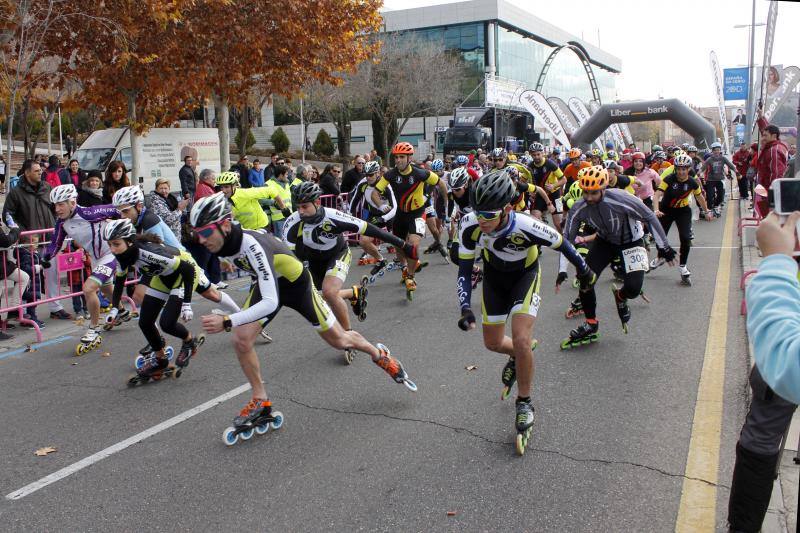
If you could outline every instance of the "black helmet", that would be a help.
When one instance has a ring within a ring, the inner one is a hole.
[[[192,208],[189,217],[189,222],[192,227],[196,228],[205,226],[231,217],[232,207],[221,191],[210,196],[205,197],[197,201]]]
[[[295,204],[313,202],[323,194],[318,184],[311,182],[303,182],[292,188],[292,199]]]
[[[136,234],[136,230],[131,221],[125,218],[115,220],[111,220],[107,222],[103,229],[102,236],[104,240],[109,241],[119,239],[132,240]]]
[[[480,178],[470,190],[470,204],[475,211],[491,211],[500,209],[504,207],[512,201],[516,194],[516,186],[506,169],[487,173]]]

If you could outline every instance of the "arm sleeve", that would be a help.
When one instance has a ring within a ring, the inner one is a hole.
[[[723,158],[723,159],[726,166],[730,168],[734,173],[738,173],[738,171],[737,169],[730,160],[726,157]]]
[[[99,206],[87,207],[76,207],[76,211],[81,217],[90,222],[98,222],[113,218],[118,218],[119,214],[116,208],[112,205],[97,205]]]
[[[585,201],[581,198],[570,208],[568,212],[564,234],[570,243],[574,242],[577,235],[581,220],[581,212],[585,206]]]
[[[405,243],[402,239],[371,224],[367,223],[366,222],[364,231],[360,233],[369,237],[377,238],[394,246],[401,248]]]
[[[576,250],[570,242],[560,237],[559,243],[549,246],[552,248],[560,252],[564,258],[565,258],[573,265],[574,265],[578,273],[583,274],[588,271],[588,266],[583,258]]]
[[[254,252],[248,248],[246,254],[250,264],[256,266],[257,270],[255,274],[261,299],[250,307],[229,316],[233,327],[254,322],[265,318],[277,309],[279,304],[279,296],[276,278],[264,251],[258,246],[258,250]]]
[[[459,223],[459,250],[458,254],[459,266],[459,270],[457,282],[457,294],[461,311],[471,306],[471,299],[472,285],[471,278],[476,249],[476,243],[472,237],[473,232],[476,228],[475,224],[471,222],[472,217],[468,216],[461,219]]]
[[[359,182],[353,190],[350,199],[348,210],[350,214],[357,217],[359,216],[358,209],[361,202],[364,197],[364,191],[367,189],[361,187],[361,182]]]
[[[61,219],[57,219],[55,226],[53,237],[45,253],[45,258],[51,258],[61,250],[66,236],[66,233],[63,228],[63,222]]]
[[[118,268],[115,275],[114,280],[114,284],[112,298],[112,307],[118,307],[121,300],[122,295],[124,291],[127,274],[128,269],[121,270]]]
[[[440,180],[439,176],[430,170],[429,173],[427,177],[424,182],[425,183],[429,185],[434,186],[438,184]]]
[[[746,292],[746,300],[748,309],[747,322],[747,329],[753,344],[756,364],[764,379],[775,392],[792,403],[800,404],[800,289],[797,278],[798,265],[791,257],[784,255],[773,255],[763,259]]]
[[[195,274],[195,266],[191,263],[182,259],[179,259],[179,263],[176,269],[181,274],[183,285],[183,303],[190,304],[194,288]]]
[[[393,190],[391,186],[387,184],[386,191],[384,195],[386,201],[391,208],[389,212],[385,213],[382,217],[385,222],[388,222],[393,219],[396,214],[397,210],[397,204],[396,204]]]
[[[283,241],[291,251],[295,252],[297,237],[297,225],[299,224],[300,220],[296,213],[288,218],[283,227],[283,231],[281,237]]]
[[[389,183],[386,179],[385,177],[381,177],[381,179],[376,183],[375,187],[380,193],[384,193],[384,192],[389,185]]]

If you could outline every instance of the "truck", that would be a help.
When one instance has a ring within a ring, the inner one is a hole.
[[[455,109],[454,118],[450,127],[445,131],[444,146],[443,151],[445,155],[453,155],[464,154],[479,148],[488,151],[493,147],[493,140],[492,129],[486,122],[486,117],[491,123],[491,117],[488,108],[471,108],[464,107]]]
[[[121,161],[125,166],[132,184],[138,182],[146,193],[154,189],[156,180],[163,177],[170,179],[170,190],[181,190],[178,174],[186,156],[192,156],[195,170],[198,175],[201,169],[207,168],[219,173],[221,169],[218,130],[214,128],[153,128],[140,137],[138,160],[142,175],[135,178],[130,175],[132,164],[132,155],[129,128],[110,128],[95,131],[83,142],[73,155],[83,170],[98,170],[104,173],[112,161]]]

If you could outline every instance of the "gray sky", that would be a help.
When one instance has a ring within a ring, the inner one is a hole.
[[[597,46],[599,29],[600,47],[622,59],[624,72],[617,79],[617,91],[621,99],[679,98],[693,105],[710,106],[717,104],[710,68],[709,54],[712,49],[716,52],[722,68],[746,66],[749,46],[747,28],[733,29],[734,24],[750,24],[752,0],[671,0],[666,2],[647,0],[619,0],[603,3],[596,0],[570,0],[561,4],[563,9],[553,9],[558,3],[535,0],[508,0],[535,13],[540,17]],[[800,65],[800,2],[779,2],[778,20],[771,64]],[[445,0],[385,0],[386,8],[401,9],[449,2]],[[765,27],[757,27],[755,44],[755,64],[762,64]],[[767,0],[756,0],[756,22],[765,22],[768,6]]]

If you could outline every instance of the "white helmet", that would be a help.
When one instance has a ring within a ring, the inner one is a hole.
[[[73,184],[69,184],[65,185],[61,185],[57,186],[51,190],[50,195],[50,199],[53,204],[70,200],[75,200],[78,195],[76,188]]]
[[[364,173],[367,175],[376,173],[380,171],[380,166],[378,162],[376,161],[367,161],[364,167]]]
[[[466,167],[458,167],[450,172],[448,180],[451,189],[457,189],[467,186],[470,176]]]
[[[123,205],[135,205],[144,201],[144,197],[142,192],[138,185],[134,185],[132,186],[124,187],[118,190],[114,195],[112,199],[112,203],[115,207],[119,207]]]
[[[674,159],[674,167],[693,167],[693,162],[691,157],[685,154],[678,154]]]
[[[107,241],[119,239],[125,239],[129,240],[133,239],[136,234],[136,229],[128,218],[121,218],[123,219],[110,220],[106,223],[103,229],[103,239]]]

